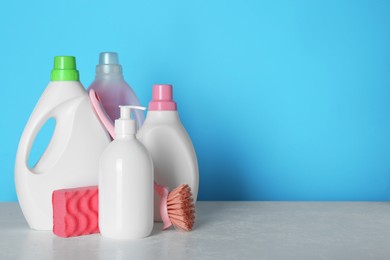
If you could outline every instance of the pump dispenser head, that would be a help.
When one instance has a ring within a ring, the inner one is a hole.
[[[99,63],[96,67],[96,73],[97,75],[112,74],[117,74],[122,75],[122,68],[119,62],[118,54],[115,52],[101,52],[99,58]]]
[[[136,109],[143,110],[147,109],[145,107],[137,106],[123,106],[119,105],[120,111],[120,118],[116,120],[115,121],[115,130],[116,136],[131,135],[135,135],[136,133],[137,126],[136,125],[136,121],[132,119],[131,118],[131,109]]]

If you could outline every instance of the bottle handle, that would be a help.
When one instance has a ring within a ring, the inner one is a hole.
[[[15,173],[23,172],[32,173],[36,176],[46,172],[60,159],[63,153],[70,136],[73,123],[73,116],[75,104],[79,104],[83,101],[84,97],[78,98],[66,98],[60,102],[55,98],[53,98],[53,93],[48,89],[43,94],[26,125],[20,140],[18,150],[16,162],[17,171]],[[45,123],[52,118],[55,120],[55,126],[49,143],[37,163],[34,167],[28,167],[28,159],[30,155],[31,149],[37,135]]]
[[[113,139],[115,139],[115,130],[114,125],[112,121],[107,114],[102,105],[97,93],[93,89],[89,89],[89,97],[92,105],[99,119],[107,130]],[[169,217],[167,207],[167,201],[169,193],[168,188],[164,186],[157,184],[154,180],[154,190],[159,194],[160,198],[160,213],[163,223],[163,228],[164,230],[170,227],[172,224]]]
[[[23,168],[22,172],[26,172],[30,174],[38,174],[34,170],[29,168],[28,164],[28,160],[33,143],[35,140],[37,135],[41,129],[48,119],[53,118],[56,120],[56,126],[57,124],[57,117],[52,110],[56,107],[54,106],[50,106],[46,104],[40,103],[42,104],[38,104],[33,113],[28,121],[26,126],[24,130],[19,144],[18,151],[17,165]]]

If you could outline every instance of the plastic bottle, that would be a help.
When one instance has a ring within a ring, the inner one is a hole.
[[[153,162],[146,148],[136,138],[136,125],[135,121],[130,119],[130,109],[145,109],[145,108],[134,106],[120,106],[121,115],[119,119],[115,121],[115,128],[116,138],[105,150],[102,155],[100,160],[99,181],[99,228],[102,235],[111,238],[123,239],[142,238],[147,236],[151,233],[153,226]]]
[[[15,165],[15,182],[18,199],[26,220],[31,228],[39,230],[49,230],[53,229],[52,204],[52,192],[57,189],[96,185],[98,181],[98,162],[101,154],[110,141],[110,137],[96,116],[91,106],[87,92],[79,81],[79,76],[76,66],[75,58],[68,56],[59,56],[54,58],[54,68],[51,74],[51,81],[43,93],[28,121],[20,140]],[[37,134],[46,121],[53,117],[56,122],[54,133],[48,146],[38,162],[33,168],[29,168],[27,163],[31,147]]]
[[[137,138],[145,145],[152,157],[154,165],[154,169],[155,181],[160,184],[166,186],[171,190],[182,184],[188,184],[192,190],[194,201],[197,199],[199,178],[198,173],[198,164],[194,148],[190,139],[180,120],[177,110],[176,104],[172,98],[172,85],[153,85],[153,99],[149,104],[149,110],[145,122],[137,134]],[[154,219],[161,222],[161,218],[158,209],[159,196],[155,193],[155,204]]]
[[[128,105],[139,106],[140,103],[134,91],[124,79],[122,72],[122,67],[119,63],[117,52],[102,52],[100,54],[99,63],[96,67],[96,75],[95,80],[88,89],[93,89],[99,96],[106,112],[113,122],[120,116],[118,109],[118,105]],[[144,113],[140,110],[136,110],[132,112],[133,116],[137,122],[137,129],[144,123]]]

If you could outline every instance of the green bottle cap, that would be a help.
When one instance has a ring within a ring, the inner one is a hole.
[[[79,81],[79,73],[77,69],[76,68],[76,62],[75,57],[71,56],[55,56],[54,59],[54,67],[52,71],[51,72],[51,81]]]

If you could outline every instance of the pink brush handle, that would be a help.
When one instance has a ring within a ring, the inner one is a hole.
[[[160,213],[163,223],[163,230],[165,230],[172,226],[172,222],[170,220],[167,207],[167,203],[169,192],[167,187],[160,185],[158,185],[154,180],[154,186],[155,192],[157,192],[159,194],[160,198]]]
[[[112,138],[116,137],[115,136],[115,129],[114,124],[110,118],[107,114],[104,108],[101,103],[100,99],[97,93],[92,89],[90,89],[89,92],[89,97],[92,105],[98,117]]]
[[[111,119],[110,119],[102,105],[97,93],[93,89],[89,89],[89,97],[92,105],[98,117],[113,139],[115,139],[115,130],[114,125]],[[167,205],[167,201],[169,192],[167,187],[157,184],[154,180],[154,186],[155,192],[159,193],[160,199],[160,213],[163,223],[163,228],[164,230],[172,226],[168,213]]]

